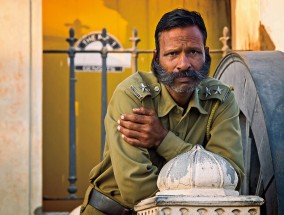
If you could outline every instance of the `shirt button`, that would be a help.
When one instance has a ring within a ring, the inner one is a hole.
[[[177,109],[175,110],[176,114],[180,114],[181,112],[181,110],[179,109]]]
[[[158,92],[160,90],[158,86],[155,86],[154,89],[154,91]]]

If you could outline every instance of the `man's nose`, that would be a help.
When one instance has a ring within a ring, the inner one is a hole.
[[[183,71],[188,69],[191,68],[191,63],[189,57],[185,54],[181,54],[177,65],[177,69],[180,71]]]

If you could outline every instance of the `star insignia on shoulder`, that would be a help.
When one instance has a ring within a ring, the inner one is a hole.
[[[216,90],[215,89],[215,94],[220,94],[221,96],[222,92],[223,89],[218,86]]]
[[[141,83],[140,88],[142,91],[143,92],[148,91],[146,92],[150,92],[150,88],[149,90],[148,86],[144,85],[144,83]]]
[[[211,96],[211,92],[210,88],[206,87],[206,93],[205,91],[206,97],[207,98],[210,94]]]

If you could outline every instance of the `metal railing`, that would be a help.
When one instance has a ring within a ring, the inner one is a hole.
[[[131,63],[132,73],[136,73],[138,66],[137,62],[139,54],[144,54],[153,53],[153,50],[140,50],[136,47],[140,41],[138,34],[136,29],[133,30],[130,40],[132,43],[132,47],[128,49],[110,50],[107,49],[107,42],[108,38],[106,28],[102,29],[101,37],[100,40],[102,44],[102,48],[99,50],[80,50],[75,48],[74,46],[77,40],[75,37],[75,33],[73,28],[70,28],[69,32],[69,36],[66,40],[69,44],[69,50],[43,50],[43,54],[60,54],[64,53],[68,55],[70,61],[69,76],[70,80],[69,91],[69,156],[69,178],[68,176],[69,184],[68,191],[69,195],[65,198],[56,198],[44,197],[44,199],[52,200],[63,199],[81,199],[76,196],[77,189],[76,184],[77,177],[76,174],[76,127],[75,104],[75,59],[76,53],[97,53],[101,54],[102,64],[102,76],[101,81],[102,85],[101,104],[101,108],[102,112],[101,117],[101,156],[103,155],[103,151],[105,142],[105,136],[104,119],[106,114],[107,106],[107,57],[108,53],[131,53]],[[228,35],[229,31],[227,27],[224,27],[223,32],[223,36],[219,39],[223,44],[222,49],[218,50],[210,50],[210,53],[221,53],[224,57],[230,50],[228,45],[228,41],[230,38]]]

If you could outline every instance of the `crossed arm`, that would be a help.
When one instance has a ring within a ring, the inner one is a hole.
[[[154,110],[143,107],[139,108],[134,108],[133,113],[121,115],[120,119],[117,121],[118,125],[117,130],[121,133],[121,137],[128,143],[133,146],[147,148],[153,148],[151,147],[157,148],[161,143],[166,136],[168,132],[162,125],[160,121],[157,116],[156,112]]]
[[[110,154],[113,171],[116,183],[124,205],[132,207],[143,199],[154,195],[158,190],[156,183],[159,172],[159,167],[151,161],[151,156],[147,148],[160,145],[168,132],[162,125],[154,110],[150,110],[142,107],[140,101],[125,94],[125,91],[117,89],[108,106],[108,111],[105,119],[107,148]]]

